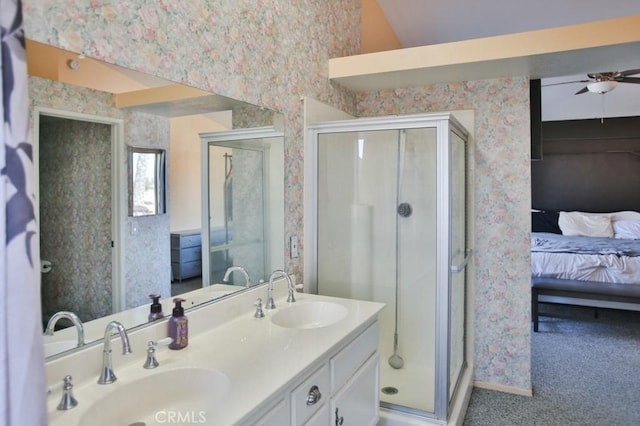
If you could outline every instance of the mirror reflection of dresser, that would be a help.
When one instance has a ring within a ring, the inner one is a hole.
[[[171,261],[172,281],[176,281],[181,282],[185,279],[201,276],[202,271],[201,252],[201,232],[199,228],[194,230],[189,230],[172,232],[170,237],[171,253]]]

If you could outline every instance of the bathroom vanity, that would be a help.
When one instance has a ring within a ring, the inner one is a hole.
[[[50,360],[47,364],[48,385],[60,383],[65,375],[73,376],[73,394],[79,405],[67,411],[56,410],[63,391],[56,388],[49,394],[48,403],[50,425],[175,424],[232,425],[328,425],[341,424],[374,425],[378,422],[379,394],[378,315],[384,304],[297,293],[295,303],[286,303],[287,285],[284,279],[274,285],[276,309],[264,311],[265,318],[254,318],[256,298],[266,299],[266,286],[260,286],[189,311],[189,345],[180,351],[161,346],[154,353],[160,365],[152,369],[144,369],[148,342],[160,340],[168,335],[166,319],[128,332],[133,354],[122,357],[120,339],[112,339],[113,363],[117,381],[109,385],[96,384],[101,368],[103,344],[99,344]]]

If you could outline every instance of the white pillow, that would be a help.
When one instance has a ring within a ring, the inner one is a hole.
[[[620,221],[625,220],[640,220],[640,212],[632,211],[618,211],[620,212],[615,212],[609,213],[609,217],[610,217],[612,222]]]
[[[613,222],[614,237],[618,239],[640,239],[640,220],[620,220]]]
[[[572,236],[606,237],[611,238],[614,234],[610,218],[608,215],[586,214],[579,212],[560,212],[558,223],[563,235]]]

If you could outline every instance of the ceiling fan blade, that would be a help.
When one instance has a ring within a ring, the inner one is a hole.
[[[625,83],[640,84],[640,78],[634,77],[624,77],[616,79],[616,81]]]
[[[584,88],[574,94],[577,95],[582,94],[588,92],[588,88],[585,86]]]
[[[588,80],[575,80],[577,81],[572,81],[553,83],[547,84],[540,86],[543,87],[547,87],[560,85],[576,83],[587,83],[590,81]]]
[[[620,72],[620,75],[624,77],[624,76],[628,76],[633,75],[640,74],[640,69],[631,69],[633,70],[628,70]]]

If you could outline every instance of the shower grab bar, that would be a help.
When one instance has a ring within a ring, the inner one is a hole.
[[[472,251],[472,249],[466,249],[465,252],[465,256],[461,264],[455,265],[451,265],[450,269],[452,273],[457,273],[462,272],[465,268],[471,257]]]

